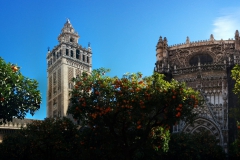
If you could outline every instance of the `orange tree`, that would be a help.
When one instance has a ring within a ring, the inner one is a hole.
[[[234,81],[235,79],[235,82],[233,90],[234,94],[235,94],[239,97],[237,98],[240,98],[240,66],[238,65],[236,65],[231,71],[231,76]],[[240,121],[240,111],[239,107],[235,107],[237,108],[231,108],[229,115],[229,117],[233,118],[237,121]],[[239,105],[239,102],[238,103]]]
[[[6,135],[3,140],[2,144],[0,144],[0,159],[79,159],[80,146],[79,133],[78,129],[76,125],[74,125],[72,121],[66,118],[60,119],[55,119],[49,118],[42,121],[34,121],[30,124],[28,124],[26,128],[22,128],[14,133]]]
[[[80,124],[85,127],[82,133],[82,138],[81,143],[84,149],[83,155],[87,157],[107,159],[125,159],[151,157],[156,156],[159,152],[160,148],[166,151],[168,149],[169,133],[169,128],[179,120],[183,120],[187,122],[192,120],[196,115],[192,113],[192,109],[198,105],[198,96],[197,92],[174,80],[170,82],[165,81],[163,75],[155,73],[151,76],[143,78],[141,73],[133,74],[126,74],[121,78],[116,77],[112,78],[104,75],[108,70],[102,68],[93,71],[91,75],[84,73],[79,77],[73,79],[75,87],[71,92],[71,104],[69,107],[68,113],[73,115],[73,117],[76,121],[80,121]]]
[[[234,67],[231,71],[231,76],[234,81],[235,79],[235,82],[233,92],[239,96],[240,98],[240,66],[238,65],[234,66]]]
[[[237,122],[237,126],[238,132],[236,139],[231,145],[230,143],[229,152],[229,157],[232,159],[240,159],[240,122]]]
[[[40,96],[40,92],[37,88],[38,84],[36,80],[29,79],[25,77],[20,73],[19,69],[16,65],[8,63],[6,63],[0,56],[0,112],[0,123],[8,121],[11,121],[13,117],[19,118],[21,119],[25,117],[26,113],[30,112],[33,115],[35,111],[39,109],[40,107],[41,98]]]
[[[229,116],[230,118],[234,118],[236,121],[237,132],[237,136],[235,140],[231,145],[230,143],[229,152],[229,157],[232,159],[239,159],[240,155],[240,122],[240,111],[239,107],[235,107],[230,109]],[[236,65],[231,71],[231,76],[234,81],[235,79],[234,89],[233,87],[233,91],[240,99],[240,66],[238,65]],[[238,104],[239,106],[239,101]]]
[[[218,145],[219,141],[218,140],[217,141],[215,136],[211,135],[208,131],[203,131],[203,132],[191,134],[192,133],[182,133],[184,132],[171,134],[171,138],[169,142],[169,151],[167,152],[163,152],[159,158],[166,159],[182,160],[189,159],[202,160],[200,159],[208,160],[212,159],[217,160],[224,160],[226,159],[225,154],[221,146]]]

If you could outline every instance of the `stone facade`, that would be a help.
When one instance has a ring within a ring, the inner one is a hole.
[[[231,70],[234,65],[240,63],[240,39],[238,29],[235,33],[235,39],[221,40],[215,40],[213,35],[210,35],[210,39],[194,42],[190,41],[189,37],[186,38],[186,42],[181,44],[168,46],[167,38],[160,37],[156,47],[156,55],[157,61],[155,65],[154,71],[165,74],[168,80],[172,78],[185,83],[189,86],[199,91],[203,99],[201,106],[193,110],[199,114],[192,125],[182,122],[178,125],[173,127],[173,132],[177,132],[182,131],[190,133],[199,132],[206,130],[210,131],[219,140],[220,144],[225,150],[227,153],[228,143],[234,141],[236,134],[236,126],[234,120],[228,117],[228,112],[230,108],[237,107],[237,97],[232,93],[232,89],[234,86],[234,82],[231,78]]]
[[[89,43],[88,48],[84,48],[78,44],[78,40],[80,37],[73,27],[69,20],[67,20],[59,36],[58,35],[58,40],[59,44],[50,51],[50,49],[47,54],[47,79],[48,83],[47,96],[47,117],[54,117],[58,116],[59,117],[66,116],[67,111],[69,103],[69,92],[74,86],[73,82],[71,81],[73,77],[77,77],[79,75],[83,72],[91,73],[92,67],[92,53],[91,48]]]

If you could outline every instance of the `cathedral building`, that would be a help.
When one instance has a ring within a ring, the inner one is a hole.
[[[90,73],[92,69],[92,53],[91,48],[89,43],[88,48],[84,48],[77,43],[80,37],[73,27],[69,20],[67,20],[62,29],[58,37],[58,45],[54,47],[51,51],[49,50],[47,54],[47,79],[48,83],[47,96],[47,117],[62,117],[67,115],[68,106],[70,97],[69,96],[69,92],[73,87],[74,85],[72,81],[71,82],[72,78],[82,74],[82,72]]]
[[[203,131],[208,131],[218,139],[221,146],[227,151],[228,144],[233,142],[235,139],[237,130],[236,127],[236,122],[228,116],[229,109],[237,107],[237,96],[233,94],[232,90],[234,86],[234,82],[231,78],[231,70],[235,64],[239,64],[240,60],[240,39],[238,29],[235,33],[235,39],[222,40],[215,40],[213,35],[210,35],[210,40],[204,40],[191,42],[189,37],[187,37],[185,43],[169,46],[168,43],[167,38],[160,37],[156,47],[156,54],[157,62],[156,60],[154,71],[165,74],[167,80],[174,79],[184,83],[188,86],[198,90],[203,99],[200,105],[193,111],[199,114],[193,123],[194,124],[187,124],[184,122],[180,122],[179,125],[173,126],[173,132],[179,132],[181,131],[189,133],[195,133]]]

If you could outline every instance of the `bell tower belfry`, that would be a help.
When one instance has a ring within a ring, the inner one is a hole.
[[[80,37],[73,27],[68,18],[62,29],[60,35],[59,33],[58,40],[59,44],[51,50],[49,48],[47,55],[47,79],[48,83],[47,94],[47,117],[61,117],[66,116],[69,103],[69,92],[74,86],[73,82],[71,81],[73,77],[76,77],[84,72],[90,73],[92,69],[92,53],[90,45],[88,45],[88,48],[82,48],[82,46],[78,44],[78,40]]]

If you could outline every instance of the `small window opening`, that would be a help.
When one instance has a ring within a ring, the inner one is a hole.
[[[79,56],[79,50],[76,50],[76,59],[79,59],[80,54]]]
[[[87,55],[87,63],[89,63],[89,57]]]
[[[83,60],[85,63],[85,55],[83,55]]]
[[[56,58],[55,51],[53,54],[53,62],[55,62]]]
[[[67,48],[66,50],[66,54],[68,57],[69,54],[69,50]]]
[[[70,84],[68,85],[69,89],[73,89],[73,84],[72,83],[68,83]]]
[[[71,57],[73,57],[73,51],[71,49]]]

